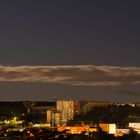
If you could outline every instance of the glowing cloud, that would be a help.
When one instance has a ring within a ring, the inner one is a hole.
[[[6,66],[0,65],[0,81],[4,81],[15,82],[19,81],[28,82],[39,82],[54,83],[72,85],[96,86],[115,86],[125,84],[140,84],[140,68],[138,67],[129,67],[109,66],[105,66],[85,65],[80,65],[60,66]]]

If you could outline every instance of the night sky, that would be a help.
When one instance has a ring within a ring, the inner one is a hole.
[[[85,99],[92,100],[102,100],[122,102],[133,102],[140,101],[140,20],[140,1],[128,0],[56,0],[2,0],[0,3],[0,100],[3,101],[26,100],[43,100],[43,101],[59,99],[77,99],[81,100]]]

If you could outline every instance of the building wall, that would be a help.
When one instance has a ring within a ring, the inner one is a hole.
[[[80,104],[80,112],[84,114],[85,114],[90,111],[95,107],[105,107],[110,105],[111,103],[110,102],[102,101],[81,101]]]
[[[101,129],[106,132],[110,134],[115,134],[117,129],[116,124],[100,124]]]

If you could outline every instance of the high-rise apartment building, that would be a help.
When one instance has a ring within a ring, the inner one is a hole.
[[[79,113],[78,101],[68,100],[58,100],[56,103],[56,107],[57,111],[61,112],[61,125],[66,125],[66,123],[70,120],[74,119],[74,115],[76,114],[80,114]]]

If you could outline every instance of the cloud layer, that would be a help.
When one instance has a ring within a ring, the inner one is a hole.
[[[6,66],[0,65],[0,81],[17,82],[17,81],[24,82],[39,82],[54,83],[72,85],[96,86],[114,86],[126,84],[140,84],[140,68],[138,67],[129,67],[109,66],[105,66],[85,65],[80,65],[60,66]]]

